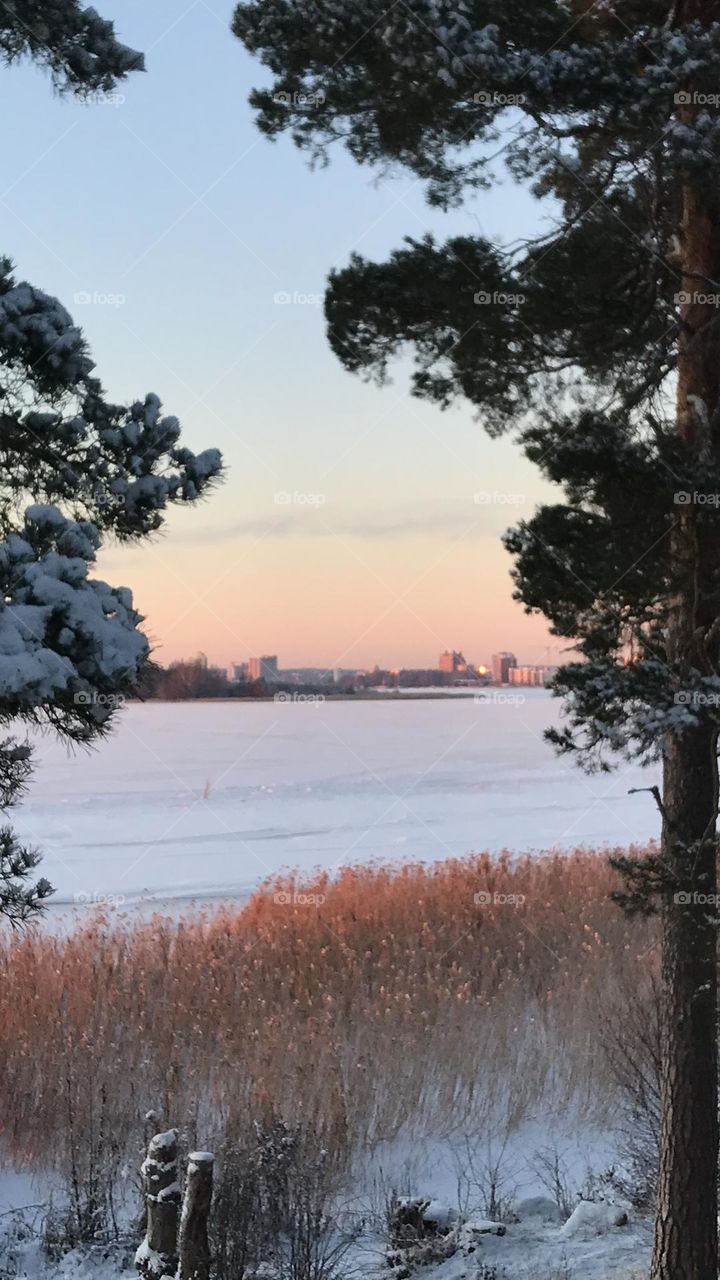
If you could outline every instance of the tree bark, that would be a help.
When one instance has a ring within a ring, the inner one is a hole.
[[[208,1280],[211,1259],[208,1240],[208,1219],[212,1196],[214,1156],[207,1152],[192,1152],[189,1157],[181,1219],[179,1252],[180,1256],[179,1280]]]
[[[147,1156],[142,1166],[147,1212],[147,1226],[145,1239],[136,1253],[135,1264],[143,1280],[159,1280],[163,1277],[174,1277],[177,1270],[177,1238],[180,1196],[177,1162],[177,1131],[171,1130],[165,1133],[155,1135],[150,1142]]]
[[[677,874],[679,884],[694,886],[671,893],[663,908],[663,963],[662,1122],[657,1208],[652,1280],[716,1280],[718,1274],[717,1207],[718,1138],[716,927],[712,921],[717,908],[711,902],[717,892],[715,840],[703,839],[702,821],[714,817],[715,734],[705,729],[674,744],[665,761],[665,805],[668,816],[663,842],[664,855]],[[701,842],[690,874],[677,840]]]
[[[652,1280],[718,1280],[718,1172],[717,935],[717,848],[716,833],[718,798],[717,730],[707,719],[679,735],[670,735],[665,743],[662,852],[671,882],[662,904],[663,987],[664,995],[662,1043],[662,1128]],[[681,256],[682,329],[679,342],[677,426],[695,461],[720,458],[720,307],[707,297],[720,292],[720,210],[712,196],[702,199],[689,186],[682,193]],[[680,690],[692,682],[692,672],[710,675],[718,671],[718,646],[713,626],[720,616],[720,539],[717,526],[691,492],[677,507],[671,546],[674,591],[668,628],[668,660]],[[720,21],[718,0],[680,0],[678,26],[693,21]],[[680,107],[680,118],[690,124],[698,113],[692,94],[705,86],[689,85],[689,100]]]

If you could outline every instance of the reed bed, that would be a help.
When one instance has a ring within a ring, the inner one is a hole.
[[[577,1108],[597,1119],[612,1103],[612,1085],[603,1049],[602,1023],[630,990],[639,992],[656,965],[656,925],[649,920],[628,920],[608,898],[616,882],[606,853],[580,851],[531,857],[477,855],[432,865],[362,866],[302,880],[287,875],[264,885],[242,910],[145,922],[98,917],[68,937],[36,930],[5,937],[0,944],[0,1088],[6,1100],[2,1121],[5,1147],[18,1164],[134,1159],[148,1124],[178,1123],[204,1144],[267,1110],[310,1125],[349,1151],[392,1138],[404,1130],[441,1134],[480,1129],[499,1117],[510,1126],[539,1109]]]

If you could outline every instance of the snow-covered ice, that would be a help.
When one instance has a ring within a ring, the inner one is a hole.
[[[147,703],[124,707],[114,734],[91,753],[70,755],[48,736],[38,741],[38,766],[28,798],[13,817],[21,836],[44,850],[44,871],[58,889],[55,903],[131,902],[142,896],[185,899],[245,895],[264,877],[283,868],[337,867],[373,858],[433,860],[481,849],[518,851],[578,845],[625,844],[657,835],[657,815],[649,795],[628,796],[628,788],[654,781],[635,766],[606,777],[586,777],[555,755],[542,738],[543,729],[558,718],[558,704],[542,690],[525,690],[522,702],[463,699],[300,702]]]

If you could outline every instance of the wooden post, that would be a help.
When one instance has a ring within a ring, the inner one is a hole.
[[[177,1270],[177,1238],[180,1197],[177,1162],[177,1131],[173,1129],[165,1133],[157,1134],[150,1140],[147,1156],[142,1166],[147,1210],[146,1237],[136,1253],[135,1266],[144,1280],[159,1280],[163,1277],[174,1277]]]
[[[189,1156],[180,1227],[179,1254],[179,1280],[209,1280],[210,1263],[211,1259],[208,1240],[208,1219],[212,1196],[214,1156],[208,1152],[192,1152]]]

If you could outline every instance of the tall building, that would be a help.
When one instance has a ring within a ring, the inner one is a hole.
[[[509,672],[513,669],[517,667],[517,661],[515,655],[509,652],[500,652],[492,655],[492,667],[493,679],[496,684],[507,684],[510,680]]]
[[[245,683],[248,679],[248,665],[245,661],[244,663],[235,663],[231,664],[228,670],[228,679],[232,682]]]
[[[462,652],[456,651],[446,651],[440,655],[438,662],[439,670],[444,673],[451,674],[465,673],[467,669],[467,664]]]
[[[557,666],[541,665],[516,667],[509,671],[509,684],[536,687],[545,687],[550,681],[557,670]]]
[[[250,658],[248,662],[248,678],[250,681],[263,680],[270,682],[274,682],[278,680],[278,660],[277,655],[265,655],[265,656]]]

